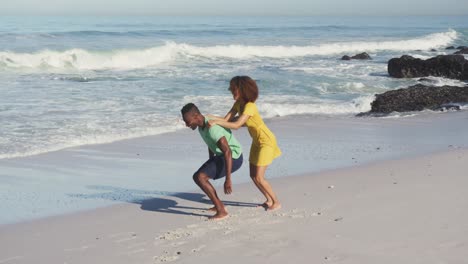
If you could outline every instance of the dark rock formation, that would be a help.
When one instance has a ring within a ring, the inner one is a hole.
[[[365,52],[364,52],[362,53],[361,53],[351,57],[351,59],[367,60],[373,59]]]
[[[463,55],[441,55],[425,60],[415,58],[404,54],[401,58],[392,58],[388,63],[388,72],[390,76],[398,78],[409,78],[433,76],[439,77],[443,77],[462,80],[468,80],[468,60],[465,59]]]
[[[438,50],[434,49],[429,50],[432,52],[436,52]]]
[[[453,54],[468,54],[468,47],[461,49],[458,51]]]
[[[443,109],[458,110],[461,108],[454,103],[468,103],[468,87],[447,86],[435,87],[420,84],[401,89],[388,91],[384,93],[376,95],[376,99],[371,104],[371,111],[368,113],[390,113],[395,111],[399,112],[420,111],[425,109],[438,110]]]
[[[364,53],[357,54],[351,57],[347,55],[344,56],[340,59],[345,60],[357,59],[360,60],[368,60],[372,59],[369,54],[366,53],[366,52],[362,52]]]
[[[467,46],[458,46],[457,49],[463,49],[468,48]]]
[[[446,50],[455,49],[455,47],[454,46],[450,46],[445,48]]]
[[[436,111],[459,111],[461,109],[460,105],[454,104],[444,104],[439,107],[434,109]]]

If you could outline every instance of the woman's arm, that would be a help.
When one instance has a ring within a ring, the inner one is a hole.
[[[223,120],[226,121],[231,121],[236,117],[237,111],[234,107],[234,105],[231,109],[226,115]]]
[[[234,106],[233,106],[230,111],[226,114],[224,118],[222,117],[217,116],[210,114],[205,115],[209,118],[209,119],[218,121],[219,120],[231,121],[236,115],[237,114],[237,110],[235,110]]]
[[[210,114],[206,114],[206,118],[207,117],[211,120],[224,120],[224,118],[219,116],[217,116]]]
[[[210,120],[209,123],[210,126],[219,125],[225,128],[233,129],[236,130],[243,126],[250,117],[249,115],[242,114],[238,119],[234,121],[218,120]]]

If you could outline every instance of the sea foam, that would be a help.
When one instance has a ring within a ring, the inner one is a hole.
[[[229,45],[197,46],[185,43],[167,42],[164,45],[145,49],[127,50],[94,51],[81,49],[73,49],[62,51],[45,50],[33,53],[18,53],[6,51],[0,52],[0,67],[15,68],[26,68],[47,69],[51,68],[87,70],[114,69],[134,69],[160,65],[178,60],[184,61],[205,58],[225,58],[243,60],[259,57],[276,59],[312,56],[324,56],[337,54],[358,52],[397,51],[404,51],[423,50],[443,47],[451,43],[457,38],[458,34],[455,30],[448,30],[447,32],[435,33],[411,39],[402,39],[383,41],[326,43],[318,45],[298,46],[287,46],[283,45],[269,46],[238,45],[234,44]]]

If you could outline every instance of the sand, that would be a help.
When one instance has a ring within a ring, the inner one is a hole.
[[[187,263],[368,263],[466,263],[468,248],[468,196],[466,189],[468,182],[468,149],[452,147],[446,151],[410,158],[381,161],[359,166],[303,175],[273,179],[271,182],[282,202],[283,208],[272,213],[254,206],[262,200],[252,183],[236,184],[232,195],[219,194],[230,212],[230,218],[215,222],[206,220],[210,212],[205,211],[210,205],[200,191],[179,193],[138,203],[123,204],[80,213],[53,217],[0,227],[0,263],[160,263],[164,262]]]

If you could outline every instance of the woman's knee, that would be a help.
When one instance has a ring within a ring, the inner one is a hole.
[[[264,180],[264,179],[261,175],[257,174],[251,174],[250,176],[253,181],[256,182],[263,182]]]

